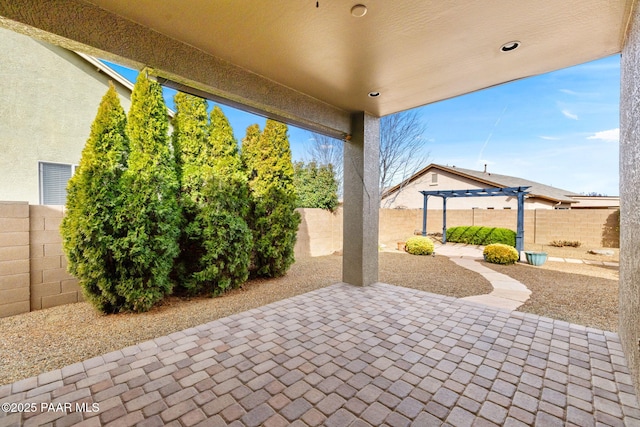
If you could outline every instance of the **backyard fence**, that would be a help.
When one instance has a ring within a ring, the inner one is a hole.
[[[59,226],[64,213],[64,207],[31,205],[25,202],[0,202],[0,318],[83,300],[77,279],[66,272],[66,258],[63,252]],[[578,240],[585,246],[601,247],[618,247],[618,212],[614,210],[598,209],[577,210],[525,210],[525,243],[547,244],[553,240]],[[342,250],[342,209],[333,213],[318,209],[299,209],[302,217],[295,249],[296,257],[329,255]],[[380,209],[379,242],[392,247],[422,229],[422,211]],[[447,226],[468,225],[480,225],[516,229],[516,211],[475,209],[471,210],[447,210]],[[428,233],[442,232],[442,210],[428,210]]]
[[[618,211],[613,209],[579,209],[571,210],[533,209],[524,211],[524,220],[525,246],[534,244],[547,245],[554,240],[580,241],[584,247],[619,247],[619,232]],[[298,232],[298,241],[296,245],[296,256],[315,256],[331,254],[342,249],[342,213],[341,208],[334,213],[316,209],[299,209],[302,216],[302,222]],[[380,209],[379,242],[392,248],[412,235],[422,231],[422,210]],[[515,231],[517,222],[517,212],[513,210],[472,209],[460,210],[451,210],[447,209],[447,226],[480,226],[509,228]],[[427,223],[427,233],[442,233],[442,210],[428,210]]]

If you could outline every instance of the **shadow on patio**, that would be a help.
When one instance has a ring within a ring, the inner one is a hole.
[[[382,284],[361,288],[338,284],[222,319],[0,387],[0,426],[53,424],[58,425],[224,425],[247,426],[325,425],[329,426],[532,425],[640,425],[640,411],[617,334],[523,313],[501,310],[410,289]]]

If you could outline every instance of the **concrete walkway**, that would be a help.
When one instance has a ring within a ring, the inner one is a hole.
[[[447,244],[436,247],[436,254],[449,257],[451,261],[465,268],[478,273],[488,280],[493,287],[493,291],[489,294],[470,296],[461,299],[465,300],[475,302],[498,308],[502,308],[510,310],[515,310],[530,298],[531,292],[525,285],[514,279],[508,276],[495,271],[478,263],[477,260],[483,259],[483,248],[478,246],[455,244]]]
[[[379,283],[365,288],[338,284],[192,328],[0,387],[0,426],[37,425],[62,426],[306,426],[421,426],[640,426],[640,409],[617,334],[519,312],[503,310],[452,298]]]

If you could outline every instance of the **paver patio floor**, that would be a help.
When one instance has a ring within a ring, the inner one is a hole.
[[[362,288],[338,284],[173,334],[1,387],[0,398],[4,412],[0,412],[0,425],[150,425],[271,426],[303,425],[351,426],[528,425],[551,426],[640,425],[640,411],[617,334],[523,313],[496,309],[461,300],[383,284]],[[32,412],[10,413],[19,409],[37,409]]]

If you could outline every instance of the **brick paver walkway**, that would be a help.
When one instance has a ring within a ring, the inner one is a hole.
[[[114,352],[0,388],[2,410],[37,409],[33,412],[0,413],[0,426],[15,425],[125,425],[340,426],[457,426],[528,425],[551,426],[640,425],[640,411],[617,335],[523,313],[507,311],[419,291],[382,284],[361,288],[338,284]]]

